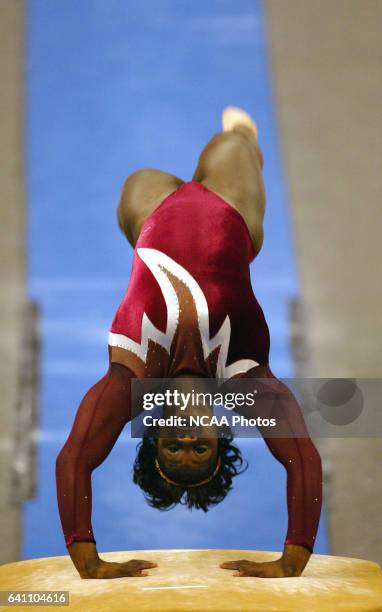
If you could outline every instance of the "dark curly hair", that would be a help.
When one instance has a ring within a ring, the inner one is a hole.
[[[233,435],[218,438],[218,455],[221,461],[221,466],[215,477],[207,483],[201,486],[191,487],[170,484],[160,476],[155,464],[157,456],[157,438],[150,436],[144,436],[142,440],[137,446],[137,454],[133,468],[133,480],[143,491],[148,505],[163,511],[168,510],[179,504],[185,505],[190,509],[202,509],[205,513],[213,506],[221,502],[232,488],[232,479],[247,469],[247,462],[242,458],[240,449],[232,444]]]

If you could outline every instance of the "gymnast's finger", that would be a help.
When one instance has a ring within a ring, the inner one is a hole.
[[[134,559],[126,563],[132,564],[130,565],[134,567],[134,568],[139,569],[147,569],[157,567],[156,563],[144,560],[142,560]]]
[[[225,562],[221,564],[220,565],[221,568],[226,569],[238,569],[238,571],[241,567],[242,566],[248,563],[248,561],[244,560],[237,560],[235,561]]]

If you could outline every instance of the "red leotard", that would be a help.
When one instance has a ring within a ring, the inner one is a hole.
[[[254,257],[254,247],[244,220],[233,207],[197,182],[192,181],[184,184],[155,210],[144,223],[135,249],[132,272],[127,292],[114,318],[109,339],[110,346],[121,347],[130,353],[130,360],[126,353],[124,363],[138,375],[159,377],[176,376],[186,371],[198,375],[227,378],[268,361],[269,347],[269,331],[263,314],[251,287],[249,264]]]
[[[57,460],[57,486],[60,514],[67,545],[77,541],[95,541],[91,526],[91,473],[108,455],[124,426],[130,419],[130,382],[132,377],[172,377],[186,372],[199,376],[226,378],[246,376],[275,379],[268,365],[269,345],[269,332],[264,316],[251,288],[249,264],[254,259],[254,250],[248,229],[240,213],[215,194],[195,181],[184,184],[166,199],[145,221],[135,248],[132,272],[127,292],[114,318],[109,337],[111,360],[109,371],[87,394],[80,405],[71,433]],[[287,387],[277,409],[290,426],[290,438],[264,438],[273,455],[285,466],[287,473],[288,530],[286,543],[303,545],[312,550],[319,520],[321,504],[321,464],[319,455],[306,430],[297,402]],[[300,437],[292,437],[297,429]]]

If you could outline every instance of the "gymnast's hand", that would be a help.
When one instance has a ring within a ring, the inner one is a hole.
[[[305,547],[294,545],[286,545],[282,557],[274,561],[268,562],[253,562],[246,560],[241,560],[222,563],[220,567],[225,569],[238,570],[234,577],[256,577],[269,578],[296,577],[300,576],[311,554]]]
[[[90,542],[76,542],[68,547],[69,553],[74,564],[81,577],[85,579],[109,579],[125,577],[143,577],[149,575],[142,570],[157,567],[157,564],[148,561],[140,560],[132,560],[120,563],[114,562],[107,562],[99,558],[95,544]]]

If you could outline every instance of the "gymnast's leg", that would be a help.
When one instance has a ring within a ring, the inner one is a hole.
[[[216,133],[201,153],[193,178],[220,196],[240,212],[246,222],[253,240],[256,253],[260,251],[263,240],[263,220],[265,209],[265,194],[262,174],[263,158],[257,140],[257,130],[256,125],[244,111],[230,107],[223,112],[223,132]]]
[[[132,246],[134,247],[138,238],[141,227],[146,218],[158,207],[163,200],[183,184],[184,181],[175,176],[156,169],[142,169],[128,176],[123,187],[117,213],[119,226]]]

